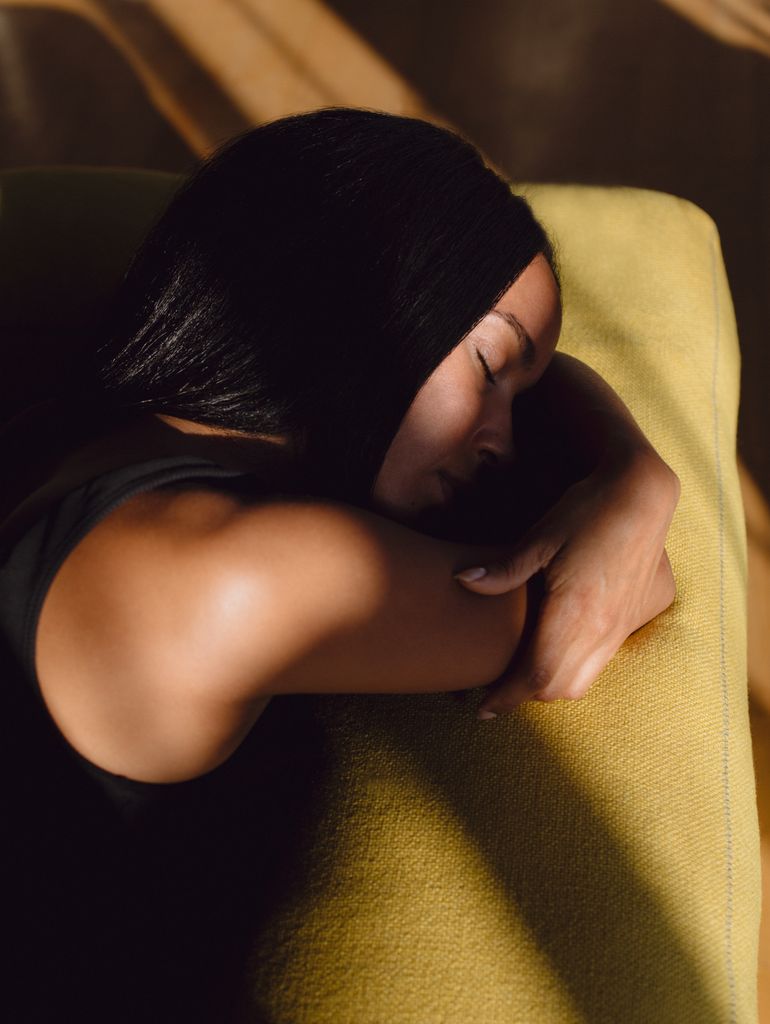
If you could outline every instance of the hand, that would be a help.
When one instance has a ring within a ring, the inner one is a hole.
[[[529,606],[523,639],[505,673],[493,682],[478,712],[507,713],[526,700],[578,699],[583,696],[629,635],[670,606],[675,596],[675,585],[664,543],[680,495],[680,482],[671,469],[651,450],[633,448],[624,458],[599,465],[591,474],[569,487],[548,512],[525,533],[505,561],[486,566],[487,574],[473,582],[455,578],[477,594],[499,595],[523,585],[541,571],[543,595],[538,607]],[[536,577],[527,589],[533,592]]]

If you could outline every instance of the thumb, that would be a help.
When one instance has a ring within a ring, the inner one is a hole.
[[[503,559],[499,559],[484,566],[477,566],[457,572],[453,576],[468,589],[478,593],[496,595],[511,591],[523,585],[536,573],[547,564],[550,556],[541,544],[533,544],[516,549]]]

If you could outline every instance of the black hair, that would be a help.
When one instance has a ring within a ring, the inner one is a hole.
[[[108,408],[161,412],[231,431],[291,436],[301,452],[309,490],[353,501],[367,501],[385,453],[415,395],[434,369],[479,321],[538,253],[544,253],[559,281],[553,246],[528,205],[461,134],[427,121],[366,108],[327,107],[278,119],[249,130],[223,145],[185,181],[139,248],[113,301],[91,359],[101,400]]]

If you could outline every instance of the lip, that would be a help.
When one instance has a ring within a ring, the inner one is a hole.
[[[458,494],[468,489],[471,485],[471,481],[465,481],[452,475],[452,474],[444,470],[439,470],[437,473],[442,483],[445,493],[449,498],[453,498]]]

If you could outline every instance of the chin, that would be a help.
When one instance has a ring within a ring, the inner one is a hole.
[[[402,505],[385,499],[375,497],[372,498],[370,503],[373,510],[386,517],[399,522],[410,522],[420,515],[421,510],[415,507]]]
[[[402,502],[391,500],[375,494],[371,499],[370,505],[375,512],[402,524],[418,528],[420,523],[431,520],[440,506],[436,503],[425,501],[421,502]]]
[[[373,510],[380,514],[414,530],[439,539],[458,542],[464,539],[463,530],[455,521],[452,503],[440,502],[425,503],[422,507],[399,508],[379,506]]]

